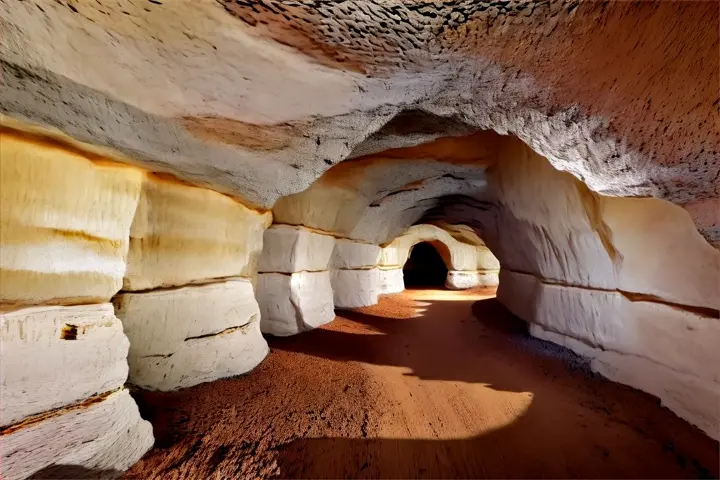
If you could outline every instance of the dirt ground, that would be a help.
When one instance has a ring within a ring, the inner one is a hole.
[[[493,290],[458,292],[438,290],[414,290],[382,298],[378,306],[343,312],[327,327],[289,338],[270,339],[271,353],[262,365],[248,375],[201,385],[174,393],[135,392],[143,416],[153,423],[157,444],[125,477],[141,479],[254,478],[258,477],[363,478],[571,477],[576,478],[705,478],[718,476],[718,444],[675,416],[653,397],[592,375],[583,360],[562,348],[527,336],[525,325],[507,312],[494,298]]]

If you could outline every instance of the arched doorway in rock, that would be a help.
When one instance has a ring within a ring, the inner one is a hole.
[[[448,268],[441,252],[439,249],[448,248],[438,242],[420,242],[412,247],[407,260],[403,268],[403,276],[406,287],[421,286],[444,287],[445,282],[448,274]]]

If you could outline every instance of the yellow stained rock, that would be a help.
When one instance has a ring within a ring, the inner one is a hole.
[[[143,172],[135,168],[109,162],[92,161],[81,153],[67,149],[56,143],[29,139],[7,130],[0,133],[0,303],[13,305],[86,303],[107,301],[120,289],[124,272],[129,232],[140,194]]]
[[[189,185],[154,175],[148,175],[144,183],[136,216],[131,228],[128,266],[123,286],[124,290],[144,290],[152,288],[183,285],[209,279],[241,276],[253,277],[256,272],[258,258],[262,250],[263,234],[273,218],[269,212],[261,213],[245,206],[232,198],[214,191]]]

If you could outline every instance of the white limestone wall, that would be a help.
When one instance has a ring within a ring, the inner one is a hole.
[[[463,271],[449,270],[447,276],[445,283],[445,288],[456,290],[462,290],[477,287],[493,287],[498,285],[499,281],[499,271]]]
[[[275,224],[264,232],[264,247],[259,262],[259,271],[257,287],[257,296],[261,313],[261,329],[263,333],[280,336],[292,335],[315,328],[331,321],[334,317],[333,293],[330,279],[329,264],[336,238],[301,227]]]
[[[139,199],[143,172],[108,162],[95,161],[97,157],[58,141],[50,141],[33,133],[5,128],[0,133],[0,323],[0,476],[5,479],[20,479],[57,464],[70,464],[92,469],[123,471],[140,458],[153,444],[152,426],[141,419],[136,404],[123,387],[127,376],[128,339],[108,300],[121,288],[130,227]]]
[[[720,348],[720,253],[703,239],[684,210],[663,200],[602,197],[591,192],[574,177],[556,170],[527,147],[518,145],[488,178],[499,200],[495,225],[488,225],[486,239],[503,263],[497,298],[514,313],[530,323],[532,335],[564,345],[579,354],[589,357],[594,370],[614,380],[639,388],[659,397],[666,406],[716,439],[720,433]]]
[[[251,280],[255,278],[265,230],[271,221],[271,214],[256,211],[229,197],[208,189],[191,186],[157,175],[147,175],[144,180],[138,208],[131,227],[127,270],[122,291],[114,300],[117,312],[131,341],[129,382],[147,389],[171,390],[248,372],[267,355],[268,347],[259,330],[260,315]]]
[[[346,270],[342,269],[332,270],[331,275],[331,280],[333,288],[334,301],[337,308],[356,308],[378,304],[378,297],[381,292],[380,286],[379,269],[375,268],[368,269],[352,269]]]

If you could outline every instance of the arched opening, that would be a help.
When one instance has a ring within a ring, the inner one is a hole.
[[[443,287],[448,273],[448,269],[443,258],[435,246],[428,242],[421,242],[412,247],[408,259],[403,268],[403,273],[405,285],[409,287],[418,286],[424,286]]]

